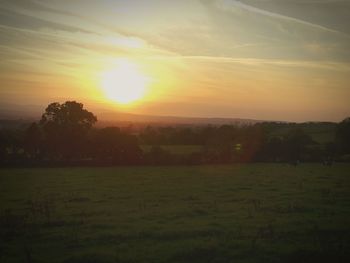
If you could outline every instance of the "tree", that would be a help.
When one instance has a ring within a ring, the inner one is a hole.
[[[139,147],[138,142],[136,137],[125,132],[123,132],[117,127],[107,127],[102,129],[96,130],[92,139],[94,155],[99,161],[104,161],[111,162],[114,164],[130,164],[139,163],[141,155],[141,150]]]
[[[9,156],[9,154],[8,150],[10,147],[11,146],[10,141],[10,137],[8,132],[2,129],[0,129],[0,164],[6,162]]]
[[[83,104],[75,101],[68,101],[63,104],[60,104],[56,102],[49,104],[45,111],[45,112],[42,116],[40,123],[43,125],[54,124],[59,125],[62,127],[77,128],[80,130],[86,130],[90,128],[97,120],[96,116],[92,113],[83,108]]]
[[[121,153],[121,148],[122,138],[120,129],[117,127],[108,127],[94,131],[94,135],[92,139],[93,145],[93,154],[97,159],[102,160],[108,160],[119,161]]]
[[[267,141],[266,145],[265,149],[266,147],[265,153],[267,160],[272,161],[279,161],[283,156],[283,142],[284,144],[283,138],[282,138],[278,136],[274,136],[276,137],[272,137]]]
[[[22,131],[18,130],[5,129],[1,129],[0,132],[0,163],[15,163],[19,161],[23,160],[23,149],[22,144],[23,136]]]
[[[81,155],[85,140],[88,132],[92,126],[97,120],[96,116],[92,113],[83,108],[83,104],[73,101],[68,101],[62,104],[56,102],[49,104],[41,118],[40,123],[41,126],[45,135],[46,144],[49,152],[54,159],[69,159],[77,157]]]
[[[315,143],[309,135],[305,133],[303,129],[297,128],[299,129],[293,129],[289,131],[284,140],[284,146],[286,153],[287,160],[294,163],[301,160],[304,154],[306,154],[306,150],[307,146],[309,146],[315,144]]]
[[[42,132],[39,127],[37,123],[32,123],[27,129],[25,132],[24,137],[24,148],[26,152],[29,159],[37,159],[38,157],[42,152]]]
[[[337,125],[336,136],[336,141],[341,153],[344,154],[350,154],[350,117],[349,117],[345,119]]]

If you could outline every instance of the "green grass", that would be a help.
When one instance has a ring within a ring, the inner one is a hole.
[[[325,167],[318,164],[303,164],[296,167],[280,164],[251,164],[247,165],[187,167],[136,167],[90,168],[24,169],[0,169],[0,262],[192,262],[343,262],[349,262],[350,234],[350,164],[337,164],[332,167]]]
[[[161,148],[169,153],[179,155],[189,155],[193,153],[197,153],[202,151],[203,150],[203,146],[201,145],[160,145]],[[143,151],[147,153],[151,151],[152,147],[152,145],[142,145],[141,147]]]

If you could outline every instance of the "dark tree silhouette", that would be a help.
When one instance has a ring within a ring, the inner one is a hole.
[[[302,159],[302,155],[305,154],[306,148],[308,146],[314,144],[314,142],[311,137],[307,134],[301,129],[292,129],[287,135],[285,139],[285,146],[286,156],[289,162],[291,162],[295,164]]]
[[[51,155],[51,157],[58,159],[69,159],[76,158],[80,155],[82,155],[82,149],[84,145],[84,140],[89,130],[97,120],[96,116],[92,113],[83,108],[83,104],[73,101],[68,101],[62,104],[56,102],[49,104],[41,118],[40,123],[45,135],[46,144]]]
[[[97,159],[102,160],[108,160],[119,161],[121,153],[121,147],[122,141],[120,128],[116,127],[109,127],[94,131],[93,139],[94,144],[93,147],[94,154]]]
[[[34,160],[38,159],[39,156],[42,155],[43,137],[42,131],[41,130],[37,123],[32,123],[27,129],[24,136],[24,150],[26,151],[28,159],[34,159]]]
[[[283,155],[284,141],[282,137],[278,136],[274,137],[270,137],[265,146],[265,158],[269,161],[281,161],[281,158],[282,160],[284,156]]]
[[[8,153],[8,149],[10,145],[9,144],[9,137],[5,130],[0,130],[0,161],[1,163],[5,163],[7,161]]]
[[[97,120],[96,116],[92,113],[83,108],[83,104],[75,101],[68,101],[63,104],[55,103],[49,104],[41,118],[40,124],[45,126],[46,125],[53,124],[58,125],[62,127],[77,128],[80,130],[86,130],[90,128]]]
[[[336,134],[336,141],[340,150],[341,153],[344,154],[350,154],[350,117],[348,117],[338,124]]]
[[[117,127],[108,127],[94,131],[93,137],[92,135],[93,146],[92,148],[94,152],[93,154],[97,160],[102,161],[112,162],[114,164],[118,164],[135,163],[139,162],[142,151],[139,147],[138,142],[136,137],[127,133],[123,132]]]
[[[159,126],[149,126],[141,128],[136,132],[130,129],[114,127],[108,127],[99,129],[91,127],[97,120],[94,114],[84,109],[83,104],[73,101],[68,101],[62,104],[58,103],[52,103],[48,105],[39,123],[18,127],[0,127],[0,165],[8,166],[25,165],[84,165],[155,164],[169,165],[186,164],[205,164],[268,161],[286,161],[292,164],[296,164],[300,161],[322,161],[327,165],[331,165],[335,161],[349,161],[348,156],[350,152],[350,118],[346,119],[337,125],[333,123],[259,123],[252,125],[191,126],[183,125],[163,127]],[[316,131],[323,131],[323,127],[333,134],[337,126],[336,141],[325,143],[313,141],[311,135]],[[171,147],[166,148],[162,145],[195,145],[200,146],[192,153],[188,153],[186,149],[183,153],[173,152]],[[140,148],[140,144],[152,147],[150,152],[147,147]]]
[[[23,140],[23,135],[22,131],[16,130],[7,129],[4,129],[0,130],[0,163],[17,163],[23,161],[23,150],[22,146]]]

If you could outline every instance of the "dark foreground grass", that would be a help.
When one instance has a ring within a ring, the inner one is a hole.
[[[295,167],[279,164],[251,164],[245,165],[188,167],[137,167],[91,168],[25,169],[12,169],[0,170],[0,262],[184,262],[350,262],[350,165],[337,164],[332,167],[325,167],[318,164],[305,164]]]

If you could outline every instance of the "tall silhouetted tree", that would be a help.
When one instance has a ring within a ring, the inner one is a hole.
[[[96,116],[92,113],[83,108],[83,104],[73,101],[68,101],[62,104],[56,102],[49,104],[41,118],[40,124],[43,129],[47,146],[51,156],[57,159],[70,159],[75,158],[82,154],[82,150],[87,133],[92,126],[97,120]]]

